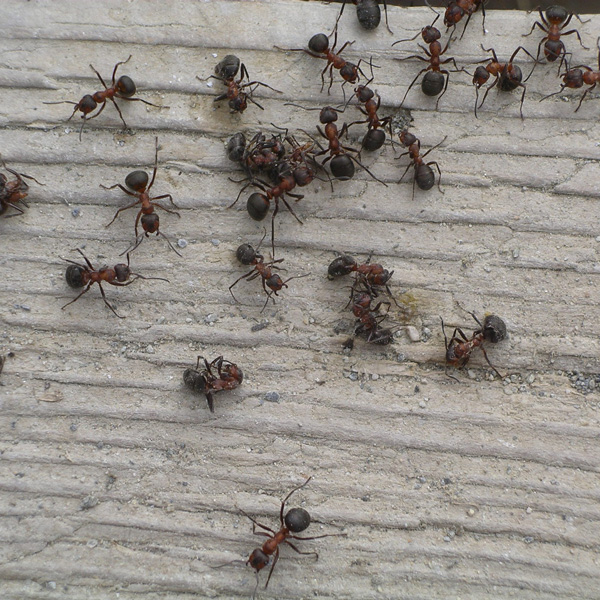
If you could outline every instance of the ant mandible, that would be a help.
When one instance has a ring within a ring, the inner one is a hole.
[[[555,62],[560,56],[559,72],[566,59],[566,49],[561,37],[575,33],[581,45],[585,49],[590,49],[583,45],[578,29],[573,29],[565,32],[563,30],[570,22],[574,14],[567,11],[564,7],[558,5],[554,5],[547,8],[545,16],[540,7],[539,12],[543,24],[538,21],[535,21],[529,33],[522,36],[525,37],[532,34],[536,26],[540,28],[546,35],[539,43],[536,59],[538,61],[542,45],[544,45],[544,53],[548,62]],[[578,15],[574,15],[582,22]]]
[[[415,183],[421,190],[428,190],[432,188],[435,182],[435,175],[430,165],[434,165],[438,171],[439,175],[437,185],[440,192],[444,193],[441,189],[440,185],[441,179],[441,171],[437,162],[433,161],[425,163],[423,159],[433,150],[440,146],[446,140],[447,136],[440,142],[422,155],[420,153],[420,140],[413,134],[405,130],[400,133],[400,142],[409,150],[396,157],[398,159],[407,154],[408,154],[414,168],[413,189],[413,201],[414,199],[414,189]],[[409,164],[399,181],[400,183],[410,168],[411,164]]]
[[[343,3],[338,20],[339,21],[347,3],[349,1],[356,5],[356,13],[359,24],[366,30],[372,30],[377,28],[381,20],[381,11],[378,0],[343,0]],[[393,33],[389,26],[386,0],[383,0],[385,15],[386,26],[389,32]]]
[[[0,159],[0,163],[4,169],[16,177],[16,179],[11,181],[2,173],[0,173],[0,215],[4,214],[10,207],[19,212],[10,215],[6,215],[6,217],[16,216],[18,214],[23,214],[24,210],[15,203],[20,202],[28,208],[28,204],[23,200],[28,196],[29,185],[22,179],[25,178],[35,181],[38,185],[44,185],[31,176],[16,171],[7,167],[4,160]]]
[[[213,393],[225,390],[232,390],[238,387],[243,381],[243,372],[236,364],[226,360],[221,355],[209,363],[203,356],[198,356],[197,361],[196,369],[189,368],[184,371],[183,378],[185,385],[190,389],[196,392],[205,394],[210,412],[214,412],[214,408]],[[199,368],[201,358],[204,362],[205,368],[202,372]],[[213,374],[213,369],[217,369],[217,375]]]
[[[252,81],[242,84],[244,79],[250,79],[247,69],[237,56],[233,55],[227,55],[215,66],[215,74],[208,77],[220,80],[227,88],[227,92],[215,97],[214,102],[216,102],[227,99],[231,113],[241,113],[246,110],[248,100],[263,110],[265,109],[251,97],[253,93],[260,85],[278,93],[283,93],[266,84],[258,81]],[[255,86],[247,92],[243,91],[251,86]],[[235,78],[239,70],[240,78],[236,80]],[[199,81],[204,81],[198,77]]]
[[[75,105],[71,116],[67,121],[71,120],[77,111],[83,112],[81,116],[83,121],[79,134],[80,142],[83,129],[87,121],[100,115],[106,105],[106,101],[110,100],[116,108],[125,128],[128,127],[119,107],[114,99],[115,98],[128,101],[139,101],[151,106],[160,107],[152,103],[142,99],[133,97],[136,92],[136,88],[135,84],[131,78],[127,76],[122,76],[115,80],[117,70],[119,66],[127,63],[132,58],[131,54],[128,59],[117,63],[114,68],[112,76],[112,86],[108,87],[99,73],[91,64],[89,66],[95,73],[105,89],[96,92],[92,95],[87,94],[78,102],[69,101],[51,102],[44,102],[44,104],[56,104],[67,103]],[[100,103],[101,106],[97,113],[88,118],[87,115],[95,110]]]
[[[490,90],[497,85],[500,90],[509,92],[514,90],[518,87],[523,88],[520,105],[520,117],[523,119],[522,107],[526,91],[526,87],[522,81],[528,81],[535,68],[537,61],[526,49],[520,46],[514,51],[507,63],[500,63],[493,48],[486,49],[482,46],[481,46],[484,51],[492,53],[492,57],[480,62],[487,62],[488,64],[484,66],[478,66],[475,71],[473,78],[473,83],[476,87],[475,115],[477,119],[477,108],[482,106]],[[514,59],[520,50],[524,52],[534,60],[534,65],[530,73],[526,79],[522,80],[522,72],[519,66],[513,64]],[[495,80],[491,85],[487,87],[483,98],[478,107],[479,90],[488,80],[490,76],[494,76]]]
[[[486,0],[451,0],[448,5],[444,17],[444,23],[448,28],[452,27],[453,31],[466,13],[467,19],[461,38],[463,37],[469,22],[473,14],[481,7],[482,13],[482,27],[484,35],[485,33],[485,6]]]
[[[135,232],[136,240],[132,246],[122,254],[133,251],[140,245],[144,238],[153,233],[160,235],[166,240],[169,246],[177,255],[182,256],[174,247],[169,240],[159,229],[159,215],[154,212],[155,207],[160,208],[171,214],[175,214],[180,217],[179,213],[169,209],[154,201],[166,198],[177,208],[170,194],[165,194],[150,198],[149,192],[154,183],[157,171],[158,159],[158,138],[155,137],[155,156],[154,167],[151,180],[148,185],[148,173],[140,170],[129,173],[125,179],[125,184],[127,188],[119,184],[108,187],[100,184],[101,188],[108,190],[118,188],[130,196],[136,197],[138,199],[129,205],[117,210],[111,222],[105,226],[109,227],[115,220],[119,213],[140,204],[141,206],[135,221]],[[138,236],[138,225],[140,218],[144,233]]]
[[[503,377],[491,363],[484,348],[484,342],[498,343],[507,337],[507,333],[506,326],[503,320],[499,317],[495,315],[489,315],[485,317],[483,326],[473,312],[467,311],[474,319],[480,328],[474,332],[470,340],[459,326],[455,328],[449,341],[446,335],[444,320],[440,317],[444,336],[446,353],[445,354],[445,374],[450,377],[458,381],[456,377],[448,374],[447,369],[449,365],[459,369],[464,367],[468,362],[473,351],[478,347],[480,348],[486,361],[495,373],[501,378]]]
[[[67,268],[65,276],[67,282],[70,287],[76,289],[86,286],[84,290],[75,298],[62,307],[63,310],[68,306],[76,301],[91,288],[94,283],[98,283],[104,302],[118,318],[125,318],[118,314],[114,308],[108,301],[102,286],[102,282],[119,287],[124,287],[129,285],[138,279],[146,279],[159,280],[168,282],[167,279],[156,277],[145,277],[139,274],[132,272],[130,268],[130,257],[127,253],[127,264],[120,263],[112,267],[104,266],[99,269],[95,269],[91,263],[81,250],[77,249],[85,261],[86,265],[67,259],[62,259],[71,264]],[[134,279],[129,280],[133,275]]]
[[[310,514],[304,508],[293,508],[284,513],[286,503],[294,493],[308,484],[313,477],[309,477],[303,484],[293,489],[283,500],[281,504],[279,517],[280,523],[280,528],[277,532],[259,522],[242,510],[241,512],[253,522],[253,534],[264,536],[268,538],[261,547],[254,549],[250,555],[246,564],[252,567],[256,573],[257,581],[253,596],[254,598],[259,582],[259,573],[262,569],[271,564],[265,588],[267,588],[275,567],[279,558],[279,545],[286,544],[299,554],[306,555],[313,555],[318,560],[318,552],[302,552],[288,540],[292,539],[305,541],[337,536],[341,537],[347,534],[327,534],[310,537],[301,537],[294,535],[307,529],[311,522]],[[265,531],[256,531],[257,526]],[[274,557],[271,563],[271,556]]]

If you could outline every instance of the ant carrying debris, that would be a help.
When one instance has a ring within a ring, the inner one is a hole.
[[[118,188],[130,196],[137,197],[136,201],[125,207],[118,209],[110,223],[105,226],[110,226],[121,212],[137,205],[141,205],[135,221],[135,243],[120,255],[133,251],[140,245],[144,238],[154,233],[163,237],[167,242],[169,246],[177,255],[182,256],[174,247],[169,240],[159,229],[159,215],[154,212],[155,207],[160,208],[171,214],[175,214],[180,217],[179,213],[169,209],[154,201],[167,198],[174,207],[178,208],[173,201],[171,194],[165,194],[151,198],[149,194],[156,177],[158,161],[158,138],[155,137],[155,159],[152,177],[148,185],[149,178],[147,172],[139,170],[129,173],[125,179],[126,188],[119,183],[109,187],[100,184],[101,188],[108,190]],[[138,225],[140,218],[144,233],[138,236]]]
[[[213,393],[225,390],[232,390],[238,387],[243,381],[243,372],[236,364],[226,360],[221,355],[209,363],[203,356],[198,356],[197,361],[196,369],[189,368],[184,371],[183,376],[183,380],[186,386],[195,392],[205,394],[210,412],[214,412],[214,406]],[[199,368],[201,358],[204,362],[205,369],[201,372]],[[215,376],[213,370],[218,371]]]
[[[145,277],[139,274],[132,272],[130,268],[130,257],[127,253],[127,264],[120,263],[112,267],[104,266],[99,269],[95,268],[81,250],[77,249],[85,261],[86,265],[67,259],[62,259],[69,263],[66,272],[66,281],[71,288],[77,289],[86,286],[84,290],[75,298],[62,307],[63,310],[68,306],[76,301],[91,288],[94,283],[98,283],[104,302],[118,318],[125,318],[118,314],[114,308],[107,300],[102,284],[103,282],[114,286],[124,287],[129,285],[138,279],[146,279],[159,280],[168,282],[169,280],[157,277]]]
[[[4,160],[0,159],[0,163],[5,170],[14,175],[16,179],[9,181],[7,177],[2,173],[0,173],[0,215],[4,214],[10,207],[14,209],[18,212],[5,216],[8,217],[17,216],[17,214],[23,214],[24,210],[15,203],[20,202],[25,206],[29,207],[25,200],[28,195],[29,186],[22,178],[33,180],[40,185],[44,185],[31,176],[16,171],[7,167]]]
[[[122,76],[115,80],[117,70],[119,66],[127,63],[132,58],[131,54],[128,59],[117,63],[114,68],[112,76],[112,85],[108,87],[99,73],[91,64],[89,66],[95,73],[105,89],[96,92],[92,95],[87,94],[78,102],[69,101],[51,102],[44,102],[44,104],[56,104],[67,103],[75,105],[71,116],[67,121],[71,120],[78,110],[82,113],[81,117],[83,121],[79,134],[79,138],[81,142],[82,132],[86,122],[100,115],[106,105],[107,100],[110,100],[116,108],[125,128],[128,128],[120,109],[114,98],[127,101],[140,101],[147,105],[160,108],[161,107],[140,98],[133,97],[136,92],[136,85],[130,77],[126,76]],[[101,104],[99,111],[87,118],[87,115],[94,111]]]
[[[420,140],[413,134],[405,130],[400,133],[400,142],[409,150],[396,157],[398,159],[408,154],[412,163],[408,165],[398,183],[400,183],[408,171],[411,165],[414,167],[413,188],[413,201],[414,199],[414,189],[415,183],[421,189],[426,191],[432,188],[435,182],[435,175],[430,165],[434,165],[438,171],[439,176],[437,185],[440,192],[443,193],[440,186],[441,178],[441,171],[437,162],[433,161],[425,163],[423,159],[433,150],[440,146],[446,139],[447,136],[440,142],[423,154],[420,154]]]

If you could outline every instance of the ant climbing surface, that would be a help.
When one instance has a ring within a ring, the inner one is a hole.
[[[132,272],[130,268],[130,257],[127,253],[127,264],[120,263],[112,267],[104,266],[99,269],[95,268],[81,250],[77,249],[85,261],[85,265],[68,259],[62,259],[71,264],[67,268],[65,276],[68,284],[71,288],[78,289],[85,286],[85,289],[75,298],[61,307],[64,309],[71,304],[75,302],[91,288],[94,283],[98,284],[104,302],[117,317],[122,318],[108,301],[102,286],[102,282],[119,287],[125,287],[131,284],[138,279],[159,280],[168,282],[167,279],[156,277],[145,277],[139,274]]]
[[[79,110],[82,114],[81,117],[83,121],[79,134],[79,138],[81,142],[82,132],[86,122],[100,115],[106,105],[107,99],[113,103],[125,128],[128,127],[115,98],[127,101],[138,101],[147,105],[160,108],[161,107],[138,97],[133,97],[136,92],[136,85],[130,77],[123,75],[116,81],[116,74],[119,66],[127,63],[132,58],[131,54],[128,59],[117,63],[113,70],[111,86],[107,86],[103,79],[97,70],[90,64],[90,68],[94,71],[104,88],[104,90],[98,91],[91,95],[87,94],[78,102],[69,101],[51,102],[44,102],[44,104],[59,104],[66,103],[74,105],[73,113],[67,121],[70,121]],[[86,116],[95,111],[99,104],[101,105],[99,110],[90,117]]]
[[[21,202],[25,207],[29,207],[25,200],[28,195],[29,186],[22,178],[30,179],[39,185],[44,185],[31,176],[16,171],[7,167],[4,161],[0,157],[0,163],[6,171],[15,176],[15,180],[10,180],[2,173],[0,173],[0,215],[5,214],[7,210],[11,208],[18,212],[4,216],[9,217],[16,216],[25,212],[17,203]]]
[[[437,162],[433,161],[425,163],[423,159],[433,150],[437,148],[446,140],[447,135],[443,140],[423,154],[420,154],[420,141],[415,135],[405,130],[400,133],[400,142],[409,150],[397,157],[398,159],[408,154],[411,161],[400,179],[398,183],[400,183],[408,171],[411,165],[414,167],[413,188],[413,201],[415,183],[421,190],[428,190],[432,188],[435,182],[435,175],[430,165],[434,165],[438,171],[439,175],[437,185],[440,192],[444,193],[441,189],[440,185],[441,179],[441,171]]]
[[[173,206],[178,209],[169,193],[150,198],[150,190],[155,182],[158,163],[158,138],[155,137],[155,156],[154,167],[150,183],[148,183],[149,178],[147,172],[139,170],[129,173],[125,179],[126,188],[119,183],[109,187],[100,184],[101,188],[108,190],[118,188],[130,196],[136,197],[137,200],[125,207],[118,209],[110,223],[105,226],[110,226],[121,212],[137,206],[141,205],[135,221],[135,242],[127,249],[121,255],[131,252],[139,246],[144,238],[154,233],[163,237],[167,242],[169,246],[177,255],[182,256],[174,247],[169,240],[159,229],[159,215],[154,212],[156,207],[160,208],[171,214],[181,217],[178,212],[171,210],[155,201],[167,198]],[[144,233],[138,236],[138,226],[140,219]]]
[[[205,394],[210,412],[214,412],[214,404],[213,393],[226,390],[232,390],[238,387],[243,381],[243,372],[236,364],[226,360],[221,355],[209,363],[203,356],[198,356],[196,368],[189,368],[184,371],[183,376],[183,381],[188,388],[195,392]],[[201,358],[204,362],[204,370],[200,371],[200,364]]]
[[[501,318],[495,315],[486,315],[483,325],[473,312],[467,311],[471,315],[480,328],[474,331],[471,338],[468,338],[460,327],[456,327],[450,339],[447,338],[443,319],[440,316],[445,343],[445,374],[453,379],[458,381],[456,377],[449,375],[447,370],[449,365],[459,369],[464,368],[469,361],[473,352],[476,348],[480,348],[486,361],[499,378],[503,377],[491,363],[484,347],[484,342],[497,343],[508,337],[505,323]]]

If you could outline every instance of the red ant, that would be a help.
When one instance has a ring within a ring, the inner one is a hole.
[[[214,412],[214,403],[212,393],[227,390],[232,390],[238,387],[243,381],[243,372],[236,364],[223,359],[223,356],[219,356],[210,363],[203,356],[198,356],[197,361],[196,369],[189,368],[184,371],[183,375],[183,379],[186,386],[195,392],[201,393],[205,394],[210,412]],[[205,367],[204,371],[199,371],[200,360],[203,359]],[[217,369],[217,375],[213,374],[213,369]]]
[[[263,289],[267,297],[261,313],[266,307],[270,298],[275,302],[273,295],[278,296],[277,292],[284,288],[291,279],[308,276],[308,274],[289,278],[284,282],[278,274],[273,272],[273,266],[278,263],[282,263],[283,259],[273,260],[265,264],[263,255],[259,254],[258,251],[266,235],[266,231],[256,250],[249,244],[243,244],[239,246],[236,252],[236,256],[240,263],[244,265],[253,265],[253,269],[240,277],[229,287],[229,291],[236,302],[238,302],[233,293],[232,288],[243,279],[250,281],[260,276]],[[267,287],[271,290],[267,292]]]
[[[400,142],[409,150],[396,157],[398,159],[407,154],[408,154],[414,167],[413,190],[413,201],[414,199],[414,189],[415,183],[421,190],[428,190],[432,188],[435,182],[435,175],[430,165],[434,165],[438,171],[439,175],[437,186],[440,192],[444,193],[441,189],[440,185],[441,177],[441,171],[437,162],[433,161],[425,163],[423,159],[433,150],[440,146],[446,139],[447,136],[440,142],[422,155],[420,155],[420,140],[413,134],[405,130],[400,133]],[[409,164],[398,183],[400,183],[410,168],[411,164]]]
[[[387,305],[389,310],[390,303],[384,302],[380,302],[374,307],[370,307],[373,299],[370,293],[361,292],[356,294],[351,298],[352,306],[352,312],[359,321],[354,334],[365,333],[367,342],[382,345],[386,345],[392,342],[394,333],[393,329],[384,328],[380,328],[380,324],[387,316],[387,312],[384,314],[377,314],[377,312],[382,305]],[[354,342],[354,338],[350,338],[344,343],[344,348],[348,349],[352,349]]]
[[[150,198],[149,192],[154,183],[157,171],[158,159],[158,138],[155,137],[155,162],[152,177],[148,185],[148,173],[140,170],[129,173],[125,179],[127,189],[119,183],[109,187],[101,185],[103,189],[109,190],[119,188],[128,195],[136,197],[136,201],[125,207],[118,209],[110,223],[105,226],[110,226],[121,212],[140,204],[141,206],[135,221],[135,232],[136,240],[132,246],[122,254],[136,249],[146,237],[153,233],[160,235],[166,240],[169,246],[177,255],[182,256],[173,246],[169,240],[159,229],[159,215],[154,212],[155,207],[160,208],[171,214],[175,214],[180,217],[179,213],[169,209],[154,200],[166,198],[177,208],[170,193]],[[138,225],[140,218],[144,233],[138,236]]]
[[[600,42],[600,36],[596,41],[599,48],[598,62],[599,70],[595,71],[588,66],[582,65],[569,69],[566,73],[562,75],[563,83],[560,90],[546,96],[541,99],[542,100],[561,93],[565,88],[578,89],[585,85],[589,85],[581,97],[575,112],[579,110],[584,99],[589,92],[594,89],[597,84],[600,83],[600,45],[597,43]]]
[[[371,78],[366,85],[361,85],[355,88],[355,94],[359,102],[365,106],[358,109],[367,117],[365,121],[359,121],[349,124],[347,128],[355,124],[368,123],[368,130],[362,141],[362,148],[368,151],[374,151],[380,149],[385,142],[385,128],[388,127],[391,135],[391,117],[379,118],[377,112],[381,104],[381,99],[377,94],[377,100],[375,100],[375,92],[367,86],[372,80]]]
[[[381,10],[379,6],[378,0],[351,0],[352,3],[356,5],[356,12],[359,23],[365,30],[372,30],[378,27],[381,20]],[[386,0],[383,0],[385,14],[386,26],[389,32],[393,33],[389,26]],[[340,19],[348,0],[343,0],[343,3],[338,20]]]
[[[354,272],[357,274],[357,283],[363,283],[371,296],[377,296],[375,287],[384,286],[391,298],[392,294],[387,282],[392,278],[394,271],[389,271],[380,264],[372,263],[358,264],[355,258],[349,255],[341,255],[332,261],[328,268],[328,278],[333,279]]]
[[[245,78],[249,80],[249,75],[247,69],[237,56],[233,55],[227,55],[215,66],[215,74],[208,77],[220,80],[227,88],[228,91],[218,96],[213,100],[216,102],[227,99],[231,113],[242,113],[247,107],[247,102],[250,101],[264,111],[264,108],[252,98],[253,92],[260,86],[266,87],[277,93],[283,93],[268,85],[258,81],[249,81],[243,85],[242,82]],[[247,92],[243,91],[251,86],[255,86]],[[235,77],[240,71],[240,78],[236,80]],[[204,81],[198,77],[199,81]]]
[[[131,78],[127,76],[122,76],[115,82],[116,73],[119,66],[127,63],[132,58],[131,54],[128,59],[117,63],[114,68],[112,76],[112,86],[108,87],[99,73],[91,64],[89,65],[99,79],[105,89],[94,93],[93,95],[86,95],[78,102],[67,101],[55,102],[44,102],[44,104],[56,104],[67,103],[75,105],[73,112],[67,121],[71,120],[77,111],[82,112],[82,116],[83,122],[79,134],[80,142],[83,129],[86,121],[99,116],[106,106],[106,101],[110,100],[116,108],[125,128],[128,127],[124,119],[120,109],[114,98],[129,101],[139,101],[151,106],[158,107],[157,105],[142,99],[132,97],[136,92],[136,88],[135,84]],[[89,117],[86,116],[97,108],[98,104],[102,104],[97,113]]]
[[[265,172],[273,179],[277,181],[279,174],[278,166],[286,154],[286,149],[280,135],[273,135],[268,140],[263,133],[259,132],[247,143],[244,134],[240,132],[236,134],[229,140],[227,148],[227,154],[230,160],[235,162],[239,162],[246,172],[248,177],[252,179],[254,173],[259,172]]]
[[[130,257],[127,253],[127,264],[120,263],[112,267],[104,266],[99,269],[95,269],[91,263],[81,250],[77,249],[85,261],[86,265],[67,259],[62,259],[70,263],[66,271],[66,280],[69,286],[75,289],[86,286],[84,290],[74,299],[62,306],[62,310],[76,301],[91,288],[94,283],[98,283],[102,297],[105,303],[117,317],[122,318],[107,300],[102,286],[102,282],[115,286],[124,287],[129,285],[138,279],[148,279],[159,280],[168,282],[167,279],[156,277],[145,277],[131,271],[130,266]],[[134,279],[129,280],[133,275]]]
[[[28,206],[24,199],[28,196],[29,185],[22,179],[25,178],[35,181],[38,185],[44,185],[31,176],[16,171],[7,167],[4,161],[0,159],[0,162],[4,169],[16,177],[16,179],[11,181],[2,173],[0,173],[0,215],[4,214],[10,207],[19,212],[11,215],[5,215],[8,217],[24,213],[24,210],[15,203],[21,201],[23,205]]]
[[[519,66],[513,64],[513,61],[520,49],[534,60],[534,65],[529,75],[524,81],[529,79],[535,68],[537,61],[526,49],[520,46],[514,51],[507,63],[500,63],[493,48],[487,49],[482,46],[481,46],[484,51],[492,53],[492,57],[480,62],[489,62],[484,66],[480,66],[476,68],[473,78],[473,83],[476,87],[475,115],[477,118],[477,107],[481,108],[490,90],[497,85],[501,91],[512,91],[519,87],[523,88],[523,91],[520,104],[520,114],[522,120],[523,117],[522,107],[526,91],[526,87],[522,82],[522,72]],[[478,107],[479,88],[489,80],[490,75],[495,77],[494,83],[487,87],[483,98]]]
[[[548,62],[555,62],[560,56],[559,72],[566,57],[566,49],[562,40],[561,36],[569,35],[575,33],[581,45],[585,49],[590,49],[583,45],[579,32],[575,29],[566,32],[562,30],[569,24],[575,13],[570,13],[563,7],[558,5],[554,5],[547,8],[545,17],[540,7],[539,12],[543,24],[536,20],[528,34],[524,34],[523,38],[532,34],[536,26],[540,28],[547,35],[539,42],[536,61],[539,57],[542,45],[544,45],[544,53]],[[582,20],[576,15],[580,21]]]
[[[253,534],[268,537],[262,546],[253,550],[246,564],[252,567],[256,572],[257,582],[253,597],[255,596],[259,581],[258,575],[261,570],[270,564],[271,566],[265,587],[266,589],[279,558],[279,548],[280,544],[286,544],[299,554],[306,555],[313,555],[318,560],[318,552],[302,552],[288,540],[293,539],[305,541],[337,536],[345,536],[345,534],[327,534],[310,537],[301,537],[294,535],[307,529],[311,522],[310,514],[304,508],[293,508],[284,513],[286,503],[293,494],[308,484],[313,477],[309,477],[303,484],[293,489],[282,501],[280,511],[280,528],[277,532],[259,522],[245,512],[240,511],[253,522]],[[256,531],[257,526],[266,531]],[[270,556],[274,556],[272,563]]]
[[[459,369],[464,367],[468,362],[473,351],[478,347],[480,348],[486,361],[495,373],[501,378],[503,377],[491,363],[483,346],[484,342],[498,343],[506,338],[507,333],[505,323],[501,318],[494,315],[486,315],[483,326],[473,312],[468,311],[480,327],[474,332],[470,340],[459,326],[455,328],[451,338],[448,341],[443,320],[440,316],[445,342],[445,347],[446,351],[445,358],[445,374],[458,381],[454,376],[448,374],[447,369],[449,365]]]
[[[450,40],[448,41],[443,49],[439,41],[441,34],[439,30],[433,26],[439,17],[439,14],[431,25],[424,27],[420,33],[424,42],[429,45],[429,50],[423,46],[419,44],[419,48],[423,50],[427,56],[427,58],[417,55],[413,55],[397,59],[397,60],[402,61],[414,58],[431,64],[419,71],[409,86],[402,101],[400,106],[402,106],[409,92],[421,74],[425,73],[421,84],[422,92],[428,96],[438,96],[436,103],[436,111],[441,98],[447,90],[449,79],[449,71],[440,68],[439,66],[452,62],[456,70],[459,71],[455,59],[451,57],[444,60],[440,60],[441,56],[446,53]],[[415,40],[419,33],[412,38],[401,40],[393,43],[392,46],[402,42]]]
[[[485,6],[486,0],[451,0],[448,5],[444,17],[444,23],[448,28],[453,27],[454,30],[457,24],[463,18],[466,13],[467,19],[461,38],[463,37],[472,15],[481,7],[483,19],[482,24],[483,33],[485,34]]]

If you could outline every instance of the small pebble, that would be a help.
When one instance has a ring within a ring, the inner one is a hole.
[[[375,373],[371,375],[371,379],[375,381],[379,379],[379,375],[376,373]]]
[[[513,249],[512,254],[513,258],[518,258],[520,255],[520,250],[518,249]]]
[[[77,431],[77,427],[78,428],[76,424],[71,424],[70,427],[70,431],[74,432]]]
[[[78,208],[74,208],[71,212],[72,216],[75,218],[79,217],[81,213],[81,210]]]
[[[526,512],[527,514],[531,514],[533,511],[534,510],[530,507],[527,507]]]
[[[266,320],[252,326],[251,329],[252,332],[256,332],[261,330],[265,328],[269,325],[269,322],[270,321]]]
[[[469,517],[473,517],[474,516],[476,512],[475,509],[471,508],[470,507],[467,511],[467,514]]]
[[[426,408],[427,405],[426,405],[425,401],[421,400],[419,403],[419,407],[423,409]]]
[[[220,240],[215,238],[216,239],[211,239],[211,242],[215,247],[220,245]]]
[[[416,342],[420,341],[421,337],[421,336],[417,328],[410,325],[406,327],[406,331],[407,335],[411,342]]]
[[[358,374],[355,372],[351,372],[348,377],[351,381],[356,381],[358,378]]]
[[[600,242],[600,236],[597,236],[595,239],[596,242]]]
[[[476,379],[477,375],[477,374],[474,370],[470,369],[467,372],[469,378],[472,379]]]
[[[188,244],[187,240],[186,240],[182,238],[180,239],[178,239],[177,243],[178,247],[183,248],[185,248]]]
[[[276,392],[268,392],[264,395],[264,399],[269,402],[279,402],[280,398],[280,395]]]
[[[57,585],[55,581],[50,581],[46,583],[46,587],[49,589],[54,590],[56,589]]]
[[[397,363],[398,362],[402,362],[406,361],[406,355],[402,354],[404,353],[399,353],[396,358]]]
[[[204,322],[208,324],[216,322],[218,319],[218,315],[214,314],[210,313],[212,314],[208,314],[204,319]]]
[[[535,380],[535,375],[533,374],[529,374],[526,380],[528,382],[526,383],[532,384]]]

